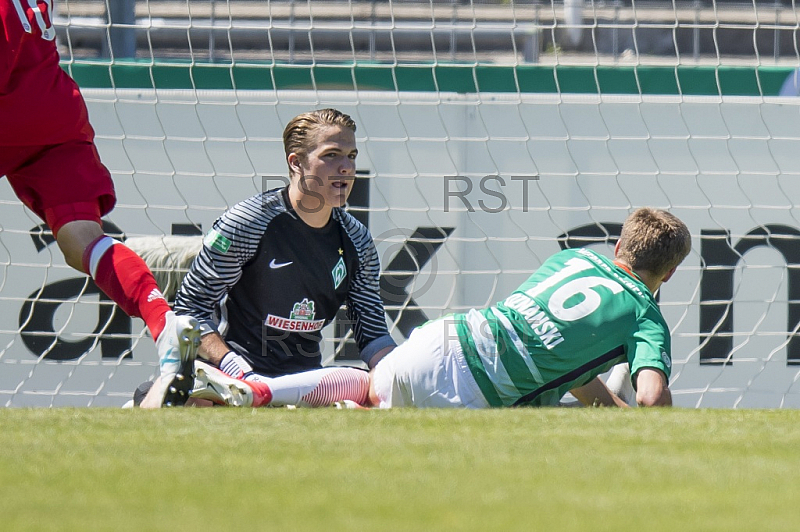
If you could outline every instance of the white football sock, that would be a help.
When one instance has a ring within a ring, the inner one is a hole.
[[[271,378],[256,374],[248,375],[245,380],[252,380],[265,383],[269,386],[272,392],[271,406],[292,406],[315,407],[327,406],[339,401],[350,400],[362,405],[366,402],[369,390],[369,374],[361,369],[343,367],[337,368],[331,367]]]

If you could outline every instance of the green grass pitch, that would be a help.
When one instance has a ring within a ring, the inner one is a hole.
[[[251,409],[178,409],[150,411],[89,408],[85,409],[0,409],[0,529],[4,531],[91,530],[113,531],[260,530],[368,531],[419,530],[649,531],[800,531],[800,411],[537,409],[470,411],[421,410],[367,411]]]

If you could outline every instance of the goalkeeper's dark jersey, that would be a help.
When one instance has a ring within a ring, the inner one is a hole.
[[[176,313],[192,315],[201,322],[204,332],[214,330],[220,332],[231,347],[246,358],[258,373],[274,376],[321,367],[320,345],[322,328],[329,323],[344,303],[362,359],[366,361],[380,349],[395,345],[387,330],[383,305],[379,295],[379,260],[372,238],[366,227],[340,208],[334,209],[329,223],[323,228],[311,228],[295,214],[285,188],[259,194],[234,206],[219,218],[205,237],[203,247],[182,284],[175,303]]]

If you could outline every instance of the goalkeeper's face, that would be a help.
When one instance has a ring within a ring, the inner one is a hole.
[[[355,133],[349,128],[338,126],[324,126],[311,134],[306,156],[297,158],[296,167],[299,171],[293,173],[298,189],[309,200],[301,202],[305,205],[331,208],[344,206],[353,187],[355,172],[355,160],[358,152],[356,148]],[[324,207],[319,203],[324,202]]]

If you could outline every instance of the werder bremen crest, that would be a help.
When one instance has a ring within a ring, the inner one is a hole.
[[[331,272],[332,274],[334,285],[334,289],[337,289],[346,276],[347,272],[345,263],[341,256]]]
[[[290,319],[303,320],[313,320],[315,314],[314,301],[309,301],[306,297],[302,301],[294,304],[293,309],[290,315]]]

